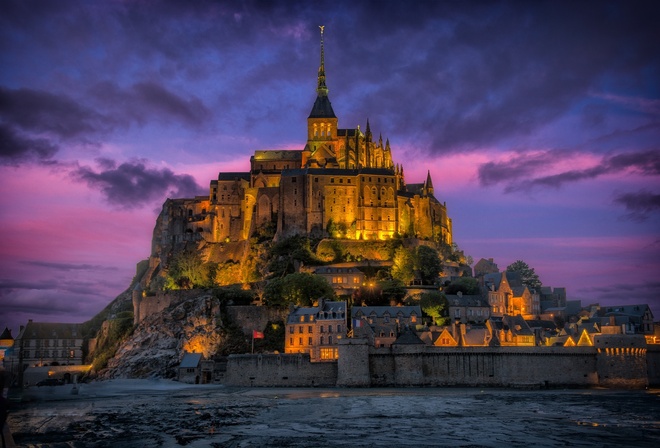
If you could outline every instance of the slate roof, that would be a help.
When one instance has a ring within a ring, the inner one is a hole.
[[[418,344],[426,345],[417,335],[412,329],[406,327],[402,333],[391,345],[420,345]]]
[[[487,336],[490,336],[490,331],[485,327],[478,327],[472,326],[466,330],[465,334],[460,336],[463,338],[464,345],[471,346],[482,346],[485,344]]]
[[[484,282],[488,288],[491,284],[495,286],[495,290],[498,291],[502,278],[502,273],[492,273],[484,275]],[[515,272],[505,271],[506,277],[509,286],[513,289],[515,287],[523,286],[521,277],[519,273]]]
[[[250,178],[250,173],[248,172],[223,172],[218,174],[218,180],[221,181],[234,181],[238,179],[249,180]]]
[[[183,358],[180,364],[179,368],[194,368],[198,367],[202,357],[202,353],[186,353]]]
[[[42,323],[29,321],[19,336],[22,339],[82,339],[82,324],[64,323]]]
[[[319,319],[339,319],[344,320],[346,315],[346,302],[342,301],[336,302],[323,302],[323,306],[303,307],[297,307],[288,315],[287,322],[292,324],[304,322],[312,322]],[[322,313],[329,313],[328,317],[323,316]]]
[[[13,340],[13,338],[11,334],[11,330],[8,329],[8,327],[6,327],[2,334],[0,336],[0,340],[4,340],[9,339]]]
[[[465,294],[461,296],[457,295],[446,295],[447,300],[450,307],[454,306],[467,307],[477,307],[479,306],[488,308],[490,307],[487,298],[485,298],[481,295],[465,295]]]
[[[643,317],[646,311],[649,310],[649,306],[645,304],[646,305],[633,305],[613,306],[601,307],[598,311],[599,316],[609,316],[611,315],[620,316],[629,315],[627,316]]]
[[[395,306],[373,306],[353,307],[351,317],[356,318],[359,312],[363,313],[361,315],[368,317],[373,313],[375,313],[376,317],[381,318],[387,313],[394,318],[401,312],[403,318],[409,318],[413,312],[418,316],[422,315],[420,305],[415,305],[413,306],[403,306],[399,307]]]
[[[308,118],[336,118],[336,116],[331,105],[329,98],[325,95],[318,95]]]

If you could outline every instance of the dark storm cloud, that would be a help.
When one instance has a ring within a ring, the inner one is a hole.
[[[90,93],[100,108],[104,109],[114,122],[124,126],[134,123],[143,125],[154,120],[160,120],[170,123],[178,123],[195,127],[205,123],[210,118],[211,113],[201,100],[193,96],[187,99],[182,96],[172,92],[156,82],[144,82],[136,83],[127,89],[122,89],[113,82],[106,81],[96,84],[90,89]]]
[[[148,167],[146,160],[134,160],[117,165],[112,161],[105,159],[100,162],[101,171],[96,171],[87,166],[82,166],[70,173],[75,179],[85,182],[92,188],[100,190],[111,204],[126,208],[136,208],[157,200],[162,200],[165,196],[172,197],[192,197],[204,193],[203,189],[197,185],[193,177],[189,175],[179,175],[166,168],[160,169]]]
[[[0,123],[0,164],[10,165],[16,164],[30,160],[45,161],[49,161],[56,154],[59,149],[56,145],[43,138],[32,138],[21,136],[10,127],[5,124]]]
[[[96,271],[101,270],[117,270],[117,267],[109,267],[100,265],[80,264],[63,263],[55,262],[48,262],[33,260],[25,261],[21,263],[28,265],[47,268],[60,271],[92,270]]]
[[[567,183],[597,178],[601,175],[630,171],[649,176],[660,176],[660,151],[649,151],[620,154],[603,158],[600,164],[584,169],[566,171],[561,173],[545,176],[536,177],[536,173],[543,172],[544,165],[550,168],[557,159],[557,152],[550,151],[536,155],[521,156],[504,162],[489,162],[481,165],[478,170],[479,183],[483,186],[490,186],[500,183],[505,184],[505,192],[527,191],[536,188],[558,188]],[[565,157],[571,157],[568,152]]]
[[[660,210],[660,194],[656,194],[649,191],[640,191],[635,193],[622,193],[617,195],[614,199],[614,203],[623,205],[629,213],[627,217],[635,221],[646,221],[653,212]]]
[[[65,95],[55,94],[49,92],[24,88],[14,90],[0,87],[0,117],[5,121],[26,131],[45,133],[66,139],[97,132],[105,128],[104,117],[100,114],[82,105]]]

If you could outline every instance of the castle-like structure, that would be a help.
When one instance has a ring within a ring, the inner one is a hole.
[[[452,243],[452,223],[447,214],[446,204],[436,199],[430,172],[423,184],[405,184],[403,166],[393,163],[390,140],[374,139],[368,120],[365,129],[340,129],[328,95],[324,63],[323,28],[321,26],[320,66],[318,71],[317,96],[307,121],[307,140],[303,150],[259,150],[250,158],[250,172],[222,172],[211,183],[208,197],[167,200],[165,207],[168,243],[187,241],[225,242],[246,240],[257,228],[269,226],[276,229],[276,236],[299,234],[369,240],[390,238],[397,234],[431,239],[448,244]]]

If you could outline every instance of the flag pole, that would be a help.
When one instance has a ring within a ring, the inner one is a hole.
[[[252,354],[254,354],[254,331],[253,329],[252,336]]]

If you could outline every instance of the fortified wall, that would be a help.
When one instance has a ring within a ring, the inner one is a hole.
[[[229,355],[225,380],[225,385],[245,387],[334,387],[337,382],[337,362],[331,362],[311,363],[309,354],[281,355]]]
[[[628,337],[624,340],[599,340],[600,345],[607,343],[608,347],[490,347],[444,348],[416,345],[394,345],[388,348],[374,348],[362,339],[345,339],[340,342],[338,362],[311,363],[307,355],[231,355],[228,360],[226,386],[298,387],[321,386],[359,387],[429,387],[438,386],[552,388],[557,387],[584,387],[645,388],[648,384],[646,349]],[[611,347],[626,342],[629,347]]]

